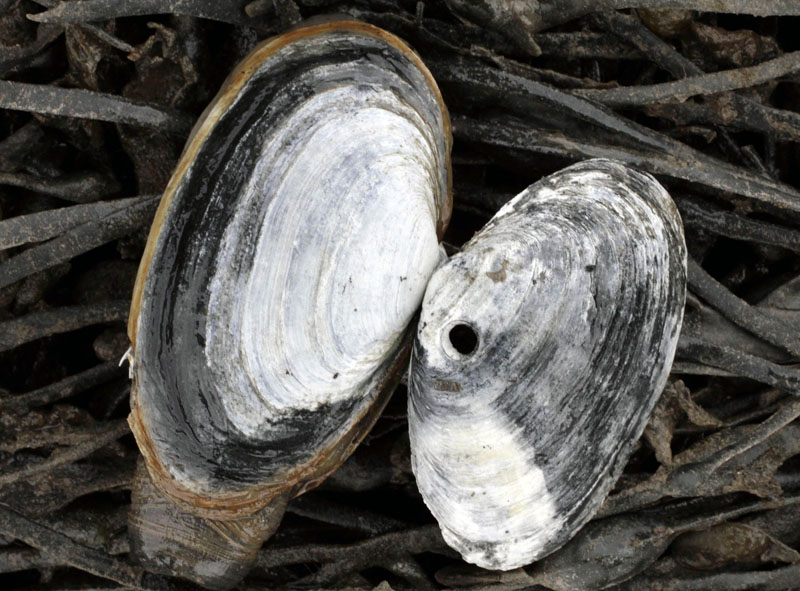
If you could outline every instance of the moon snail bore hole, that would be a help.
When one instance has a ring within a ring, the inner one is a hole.
[[[470,356],[477,349],[479,341],[478,334],[472,326],[464,323],[457,323],[450,328],[448,334],[448,338],[453,348],[460,354],[465,357]]]

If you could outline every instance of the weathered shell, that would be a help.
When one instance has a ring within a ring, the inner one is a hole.
[[[446,541],[468,561],[490,569],[511,569],[532,562],[560,547],[595,513],[618,477],[665,384],[677,344],[685,297],[686,253],[680,217],[668,194],[652,177],[608,160],[591,160],[570,167],[536,183],[509,202],[462,250],[432,276],[426,292],[411,364],[409,418],[413,467],[422,496],[441,526]]]
[[[395,36],[363,23],[343,21],[300,28],[259,45],[236,69],[195,128],[163,197],[138,274],[128,330],[133,347],[134,393],[129,421],[156,488],[183,510],[209,519],[233,519],[254,514],[285,490],[297,495],[320,482],[348,456],[378,416],[391,386],[402,372],[412,337],[407,328],[420,304],[427,281],[441,259],[438,243],[450,216],[450,123],[435,82],[416,54]]]
[[[271,536],[280,525],[290,493],[286,492],[273,499],[267,506],[252,515],[236,519],[218,520],[201,517],[187,511],[183,511],[153,485],[144,462],[141,458],[138,463],[132,487],[128,526],[132,556],[151,571],[190,579],[209,589],[228,589],[236,585],[250,570],[264,541]]]

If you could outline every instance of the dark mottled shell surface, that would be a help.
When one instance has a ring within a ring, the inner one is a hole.
[[[592,160],[569,167],[534,184],[507,204],[459,253],[433,275],[427,289],[413,353],[409,387],[409,419],[413,467],[422,496],[441,526],[446,541],[468,561],[490,569],[512,569],[541,558],[564,544],[598,509],[620,473],[665,384],[677,344],[685,301],[686,253],[680,216],[667,193],[652,177],[608,160]]]
[[[182,511],[155,487],[147,471],[144,461],[139,459],[131,489],[131,505],[128,517],[128,529],[131,557],[152,572],[189,579],[207,589],[224,590],[234,587],[251,569],[263,544],[279,527],[289,498],[289,491],[276,497],[265,507],[252,515],[238,519],[218,520],[200,517],[187,511]]]
[[[345,459],[378,416],[390,385],[402,372],[410,339],[407,328],[421,301],[428,279],[440,260],[439,240],[451,213],[449,166],[450,134],[448,117],[434,80],[414,52],[393,35],[360,22],[334,22],[302,28],[269,40],[252,52],[236,69],[196,127],[163,198],[141,264],[131,310],[129,333],[133,346],[134,394],[130,422],[156,488],[187,511],[218,520],[254,514],[285,489],[297,494],[319,482]]]

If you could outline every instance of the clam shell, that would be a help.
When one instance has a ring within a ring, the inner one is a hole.
[[[188,512],[182,512],[174,503],[155,488],[142,459],[137,464],[131,490],[131,504],[128,516],[128,535],[131,557],[151,572],[186,578],[207,589],[226,590],[235,586],[250,570],[264,541],[279,527],[288,499],[288,492],[276,497],[266,507],[252,515],[240,519],[216,520],[200,517]]]
[[[510,201],[472,240],[431,278],[424,299],[409,379],[409,420],[413,469],[423,498],[438,521],[446,541],[468,561],[489,569],[513,569],[546,555],[565,543],[598,509],[620,473],[665,384],[677,344],[685,300],[686,254],[680,215],[666,192],[652,177],[608,160],[592,160],[569,167],[536,183]]]
[[[435,81],[415,53],[396,37],[367,24],[343,21],[301,28],[265,42],[240,63],[194,130],[160,204],[140,268],[130,314],[129,335],[133,345],[134,394],[130,422],[155,486],[183,508],[205,517],[230,518],[257,511],[284,489],[297,493],[319,482],[345,459],[378,416],[389,386],[402,370],[410,340],[407,327],[419,307],[428,279],[441,259],[438,241],[450,217],[450,123]]]

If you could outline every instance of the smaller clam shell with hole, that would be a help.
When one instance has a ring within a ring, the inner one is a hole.
[[[652,177],[610,160],[592,160],[569,167],[536,183],[509,202],[458,254],[435,272],[427,288],[414,349],[409,382],[409,420],[413,468],[422,497],[438,521],[446,541],[468,561],[489,569],[512,569],[541,558],[564,544],[598,509],[621,472],[665,384],[677,344],[685,301],[686,253],[680,216],[667,193]]]
[[[306,26],[264,42],[239,64],[195,128],[161,202],[140,268],[130,315],[129,333],[133,347],[133,393],[130,423],[155,489],[137,495],[130,526],[143,564],[169,572],[169,564],[189,565],[180,574],[217,589],[232,585],[246,569],[215,563],[215,576],[202,570],[208,548],[196,540],[197,557],[164,557],[169,545],[145,539],[157,531],[182,542],[206,530],[217,545],[226,536],[248,556],[278,524],[274,515],[260,515],[276,497],[282,502],[317,485],[345,460],[373,424],[405,367],[413,335],[408,328],[420,305],[428,279],[440,261],[439,241],[450,217],[450,123],[436,83],[417,55],[397,37],[367,24],[343,21]],[[207,523],[162,509],[171,503]],[[172,520],[169,532],[151,516]],[[267,525],[260,542],[254,529],[259,522]],[[236,540],[235,532],[247,530],[248,541]]]

